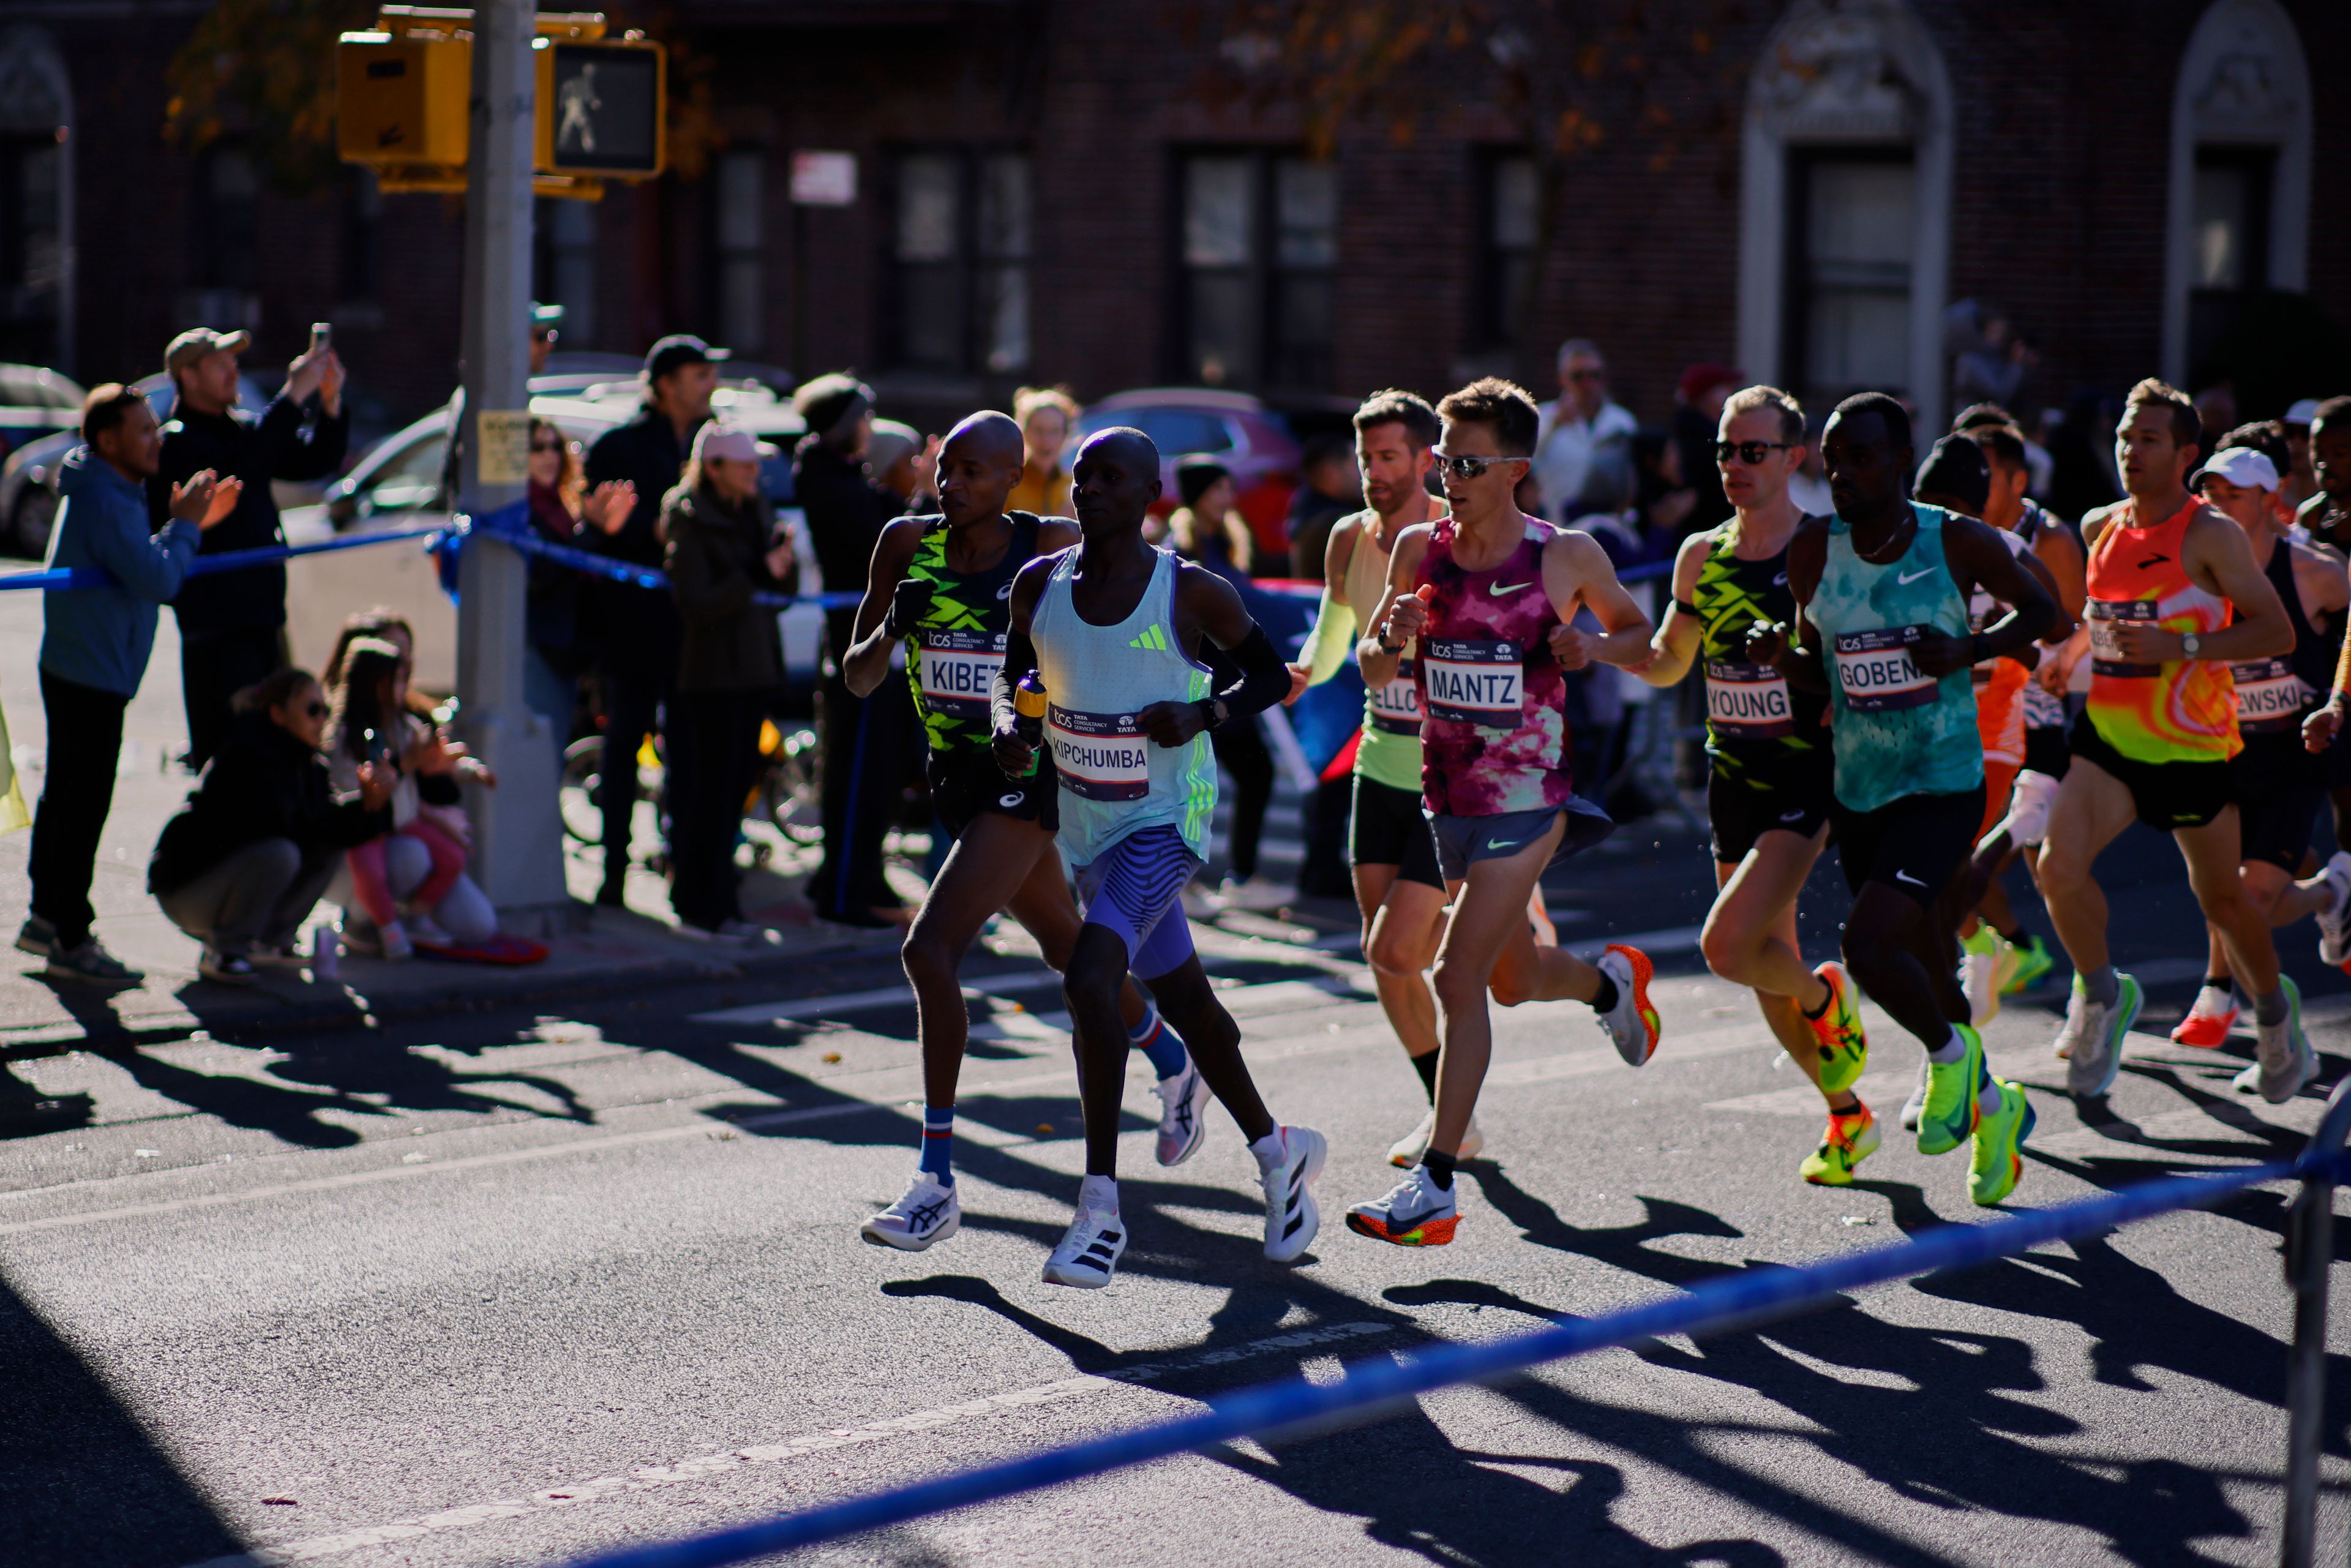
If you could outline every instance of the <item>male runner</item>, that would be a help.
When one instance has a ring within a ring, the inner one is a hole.
[[[2298,508],[2297,520],[2314,542],[2351,556],[2351,396],[2335,396],[2316,404],[2309,424],[2308,460],[2316,489]],[[2324,759],[2337,847],[2351,850],[2351,746],[2329,746]]]
[[[2296,883],[2326,787],[2323,756],[2305,748],[2304,724],[2330,685],[2335,661],[2323,627],[2351,605],[2351,582],[2339,556],[2285,536],[2274,504],[2286,444],[2257,427],[2250,435],[2234,431],[2190,479],[2189,488],[2244,530],[2254,563],[2268,577],[2295,635],[2288,655],[2231,665],[2241,750],[2229,765],[2241,819],[2240,879],[2247,897],[2273,930],[2309,914],[2318,916],[2323,952],[2344,956],[2346,899],[2351,897],[2351,854],[2336,853],[2317,876]],[[2176,1043],[2211,1049],[2225,1043],[2239,1016],[2228,959],[2218,931],[2208,931],[2208,974],[2189,1014],[2170,1034]],[[2258,1067],[2239,1078],[2240,1088],[2258,1090]]]
[[[1853,903],[1842,943],[1845,964],[1858,984],[1927,1049],[1930,1086],[1917,1130],[1918,1151],[1931,1156],[1972,1143],[1969,1194],[1977,1204],[1997,1204],[2013,1189],[2033,1114],[2021,1088],[1991,1077],[1955,977],[1955,936],[1948,893],[1982,821],[1984,776],[1970,666],[2019,651],[2049,630],[2057,612],[2050,595],[1985,524],[1906,499],[1914,455],[1907,411],[1885,393],[1860,393],[1841,402],[1823,431],[1823,456],[1836,514],[1824,525],[1804,527],[1789,544],[1788,574],[1797,610],[1792,629],[1760,623],[1748,635],[1749,659],[1831,696],[1836,840]],[[1979,584],[2011,610],[1995,624],[1970,632],[1968,597]]]
[[[1424,1085],[1430,1107],[1421,1123],[1389,1149],[1390,1161],[1408,1167],[1417,1164],[1433,1129],[1439,1048],[1435,999],[1424,977],[1443,929],[1447,895],[1432,834],[1420,805],[1422,712],[1409,646],[1385,685],[1368,688],[1353,770],[1349,855],[1363,927],[1363,946],[1383,1009]],[[1334,524],[1326,545],[1324,592],[1302,660],[1291,667],[1295,690],[1329,680],[1355,652],[1363,617],[1384,597],[1392,552],[1403,530],[1444,514],[1444,504],[1425,485],[1440,430],[1437,414],[1422,398],[1391,389],[1373,393],[1353,415],[1358,465],[1367,507]],[[1475,1157],[1483,1142],[1474,1122],[1463,1140],[1463,1157]]]
[[[951,1156],[956,1084],[968,1035],[968,1012],[957,980],[960,962],[988,919],[1007,910],[1037,939],[1049,967],[1065,967],[1080,922],[1052,838],[1057,821],[1054,778],[1050,764],[1021,779],[1007,779],[991,754],[988,701],[1010,623],[1007,601],[1014,574],[1030,560],[1077,542],[1074,524],[1004,509],[1024,463],[1021,429],[1002,413],[980,412],[960,422],[941,449],[936,471],[942,514],[893,520],[878,539],[842,674],[852,693],[863,698],[888,677],[892,645],[904,639],[909,679],[925,727],[930,800],[956,841],[904,942],[901,957],[914,989],[926,1085],[920,1162],[905,1194],[861,1227],[867,1241],[917,1251],[954,1234],[961,1220]],[[1157,1153],[1161,1165],[1180,1164],[1199,1146],[1206,1089],[1180,1041],[1132,985],[1121,996],[1131,1040],[1152,1059],[1164,1106]]]
[[[1146,543],[1141,529],[1161,489],[1159,453],[1142,432],[1122,426],[1095,434],[1081,448],[1072,474],[1081,543],[1023,566],[1010,586],[1010,635],[992,691],[994,754],[1007,778],[1024,777],[1040,759],[1021,730],[1013,694],[1018,678],[1034,670],[1050,699],[1043,729],[1059,782],[1059,836],[1084,897],[1084,918],[1064,970],[1064,991],[1074,1023],[1087,1168],[1074,1220],[1043,1268],[1045,1281],[1092,1289],[1108,1284],[1127,1240],[1115,1180],[1117,1126],[1128,1042],[1118,1003],[1130,975],[1145,983],[1188,1042],[1198,1071],[1239,1125],[1259,1165],[1267,1201],[1265,1252],[1273,1261],[1293,1261],[1313,1242],[1320,1222],[1311,1186],[1327,1155],[1322,1134],[1275,1123],[1259,1098],[1239,1051],[1239,1030],[1209,986],[1180,905],[1180,893],[1205,861],[1217,779],[1207,731],[1275,705],[1290,688],[1290,674],[1227,580]],[[1200,658],[1204,639],[1228,655],[1239,678],[1217,694]]]
[[[2106,903],[2091,873],[2095,858],[2136,819],[2174,836],[2206,920],[2217,929],[2235,976],[2255,1000],[2258,1089],[2273,1103],[2288,1100],[2318,1069],[2300,1024],[2298,992],[2280,973],[2267,923],[2240,883],[2241,822],[2228,762],[2241,750],[2229,666],[2291,655],[2294,632],[2276,590],[2255,562],[2244,531],[2187,490],[2202,429],[2191,401],[2153,378],[2132,389],[2116,432],[2116,455],[2127,497],[2084,518],[2094,667],[2088,705],[2071,732],[2072,764],[2055,799],[2041,866],[2042,893],[2075,970],[2066,1020],[2054,1043],[2077,1099],[2107,1093],[2142,998],[2137,980],[2114,969],[2106,943]]]
[[[1405,649],[1417,642],[1415,677],[1423,705],[1423,794],[1452,909],[1436,961],[1435,988],[1442,1038],[1433,1131],[1420,1161],[1385,1197],[1349,1211],[1351,1228],[1400,1245],[1443,1245],[1458,1225],[1453,1180],[1490,1055],[1489,984],[1500,1001],[1571,998],[1589,1002],[1625,1061],[1640,1066],[1655,1052],[1660,1028],[1646,994],[1651,961],[1635,948],[1612,944],[1597,967],[1532,938],[1527,905],[1545,868],[1604,838],[1611,824],[1600,809],[1574,797],[1568,762],[1563,672],[1597,660],[1630,667],[1646,659],[1652,628],[1591,536],[1525,516],[1513,498],[1531,459],[1540,418],[1531,398],[1512,383],[1489,377],[1450,394],[1438,406],[1444,444],[1437,453],[1451,516],[1403,530],[1391,559],[1388,586],[1358,654],[1366,685],[1378,691],[1396,675]],[[1604,631],[1597,636],[1569,625],[1580,607],[1590,607]]]
[[[1824,696],[1790,685],[1776,671],[1747,662],[1746,639],[1751,625],[1793,619],[1786,552],[1803,517],[1789,495],[1789,481],[1805,461],[1805,420],[1794,398],[1774,387],[1750,385],[1727,400],[1721,414],[1714,456],[1735,517],[1685,541],[1675,561],[1672,603],[1640,675],[1652,685],[1673,686],[1703,659],[1707,695],[1708,803],[1719,892],[1701,935],[1701,950],[1713,974],[1752,988],[1765,1021],[1790,1058],[1813,1080],[1827,1102],[1828,1126],[1818,1146],[1799,1166],[1804,1181],[1846,1186],[1855,1166],[1881,1144],[1875,1116],[1853,1090],[1865,1066],[1866,1044],[1852,980],[1834,959],[1808,969],[1802,957],[1796,922],[1797,898],[1827,839],[1834,779]]]

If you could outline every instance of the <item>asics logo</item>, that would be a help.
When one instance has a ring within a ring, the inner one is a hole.
[[[1897,574],[1896,580],[1897,585],[1906,585],[1930,574],[1934,568],[1928,567],[1907,573]]]
[[[1008,580],[997,591],[995,597],[1000,601],[1008,601],[1013,586],[1012,581]]]
[[[1018,807],[1023,802],[1023,797],[1019,791],[1000,796],[998,803],[1001,808],[1013,809]]]
[[[1491,583],[1488,589],[1490,595],[1499,597],[1513,593],[1533,585],[1532,580],[1521,582],[1507,584],[1499,582]]]
[[[1925,883],[1905,872],[1897,870],[1896,876],[1896,881],[1923,888],[1927,886]]]

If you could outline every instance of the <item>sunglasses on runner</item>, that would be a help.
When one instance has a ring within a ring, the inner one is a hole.
[[[1471,455],[1452,455],[1438,450],[1432,453],[1439,468],[1464,481],[1473,481],[1482,476],[1490,467],[1508,463],[1529,463],[1531,459],[1516,457],[1486,457]]]
[[[1755,441],[1733,442],[1718,440],[1712,447],[1717,463],[1729,463],[1735,454],[1740,461],[1749,465],[1758,465],[1764,462],[1767,452],[1793,449],[1798,444]]]

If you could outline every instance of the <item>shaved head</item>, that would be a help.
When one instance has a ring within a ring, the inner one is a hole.
[[[1129,427],[1114,427],[1093,434],[1081,447],[1073,470],[1072,504],[1087,538],[1139,528],[1151,505],[1161,496],[1160,454],[1155,444],[1142,431]]]
[[[1012,489],[1019,481],[1025,455],[1021,428],[1005,413],[984,410],[964,418],[949,434],[939,451],[936,474],[942,513],[951,528],[963,528],[1000,517]]]
[[[1024,459],[1023,434],[1019,423],[1007,414],[995,411],[981,411],[967,416],[953,428],[946,438],[944,450],[964,450],[977,459],[993,465],[1008,463],[1017,469]]]

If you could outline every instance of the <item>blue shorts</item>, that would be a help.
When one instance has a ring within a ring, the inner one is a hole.
[[[1512,855],[1551,830],[1554,821],[1564,813],[1568,822],[1545,870],[1604,840],[1613,831],[1614,822],[1601,808],[1577,796],[1560,806],[1479,817],[1429,814],[1428,819],[1435,835],[1441,873],[1448,883],[1465,880],[1469,865],[1479,861]]]
[[[1129,973],[1145,981],[1168,974],[1193,957],[1195,949],[1179,895],[1203,864],[1173,825],[1161,824],[1142,829],[1120,840],[1075,873],[1084,924],[1102,926],[1118,936],[1127,950]]]

